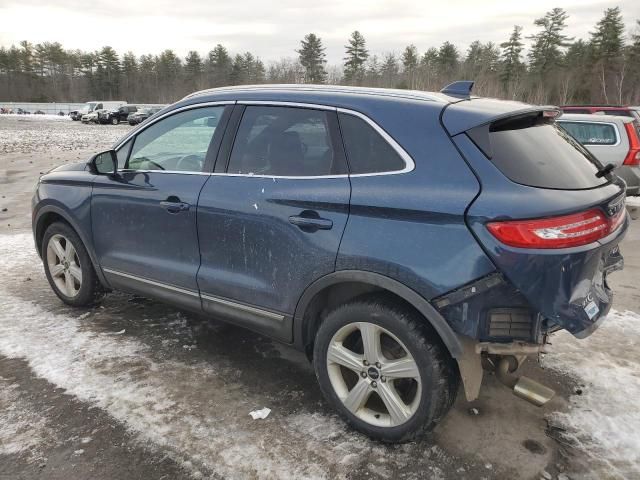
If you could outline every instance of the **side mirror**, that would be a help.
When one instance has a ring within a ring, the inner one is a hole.
[[[109,150],[104,152],[99,153],[92,157],[89,163],[93,173],[101,175],[114,175],[117,171],[118,162],[117,155],[115,150]]]

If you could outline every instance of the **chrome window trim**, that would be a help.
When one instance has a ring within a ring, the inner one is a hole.
[[[379,176],[394,175],[408,173],[415,169],[415,163],[413,159],[400,144],[372,119],[363,113],[349,109],[319,104],[282,101],[259,100],[244,100],[240,101],[225,101],[205,102],[186,106],[164,113],[140,129],[136,129],[124,137],[113,149],[117,150],[132,138],[167,116],[187,110],[210,106],[231,105],[281,106],[313,109],[336,112],[355,116],[361,119],[371,126],[396,152],[404,160],[405,168],[393,171],[352,174],[324,175],[316,176],[293,176],[231,173],[223,172],[201,172],[154,170],[142,170],[118,169],[118,172],[131,173],[158,173],[239,177],[307,180]]]
[[[184,294],[200,298],[200,293],[166,284],[141,277],[119,271],[107,268],[103,268],[104,272],[138,281],[144,283],[167,289],[175,292]]]
[[[405,168],[400,170],[385,172],[377,172],[358,174],[351,174],[350,177],[361,177],[381,175],[390,175],[406,173],[413,171],[415,168],[415,163],[412,158],[387,132],[368,116],[356,111],[342,108],[338,108],[336,112],[355,116],[361,119],[370,125],[387,143],[391,145],[394,150],[398,153],[405,163]]]
[[[281,314],[276,313],[236,302],[207,294],[201,294],[202,299],[211,302],[227,306],[249,313],[272,319],[280,322],[284,321],[285,316]]]
[[[588,147],[615,147],[621,145],[621,137],[619,132],[618,125],[614,122],[600,122],[596,120],[580,120],[564,119],[560,118],[555,122],[560,123],[582,123],[593,124],[608,125],[613,127],[616,137],[616,144],[590,144],[586,145],[582,144],[585,148]]]

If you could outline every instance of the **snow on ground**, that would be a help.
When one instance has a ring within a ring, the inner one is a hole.
[[[627,197],[626,199],[626,203],[628,206],[635,207],[640,207],[640,196],[635,196],[631,197]]]
[[[198,470],[211,470],[230,478],[326,478],[326,465],[335,465],[330,478],[344,478],[351,468],[340,463],[344,458],[369,449],[368,442],[327,417],[315,418],[338,445],[318,449],[318,443],[308,436],[308,424],[303,413],[290,419],[273,415],[259,423],[253,421],[247,413],[256,407],[244,384],[236,380],[239,376],[233,365],[218,364],[214,370],[208,363],[186,363],[155,358],[148,346],[128,336],[91,330],[91,319],[84,315],[55,314],[30,301],[15,295],[9,286],[24,282],[25,275],[42,275],[40,261],[32,247],[32,237],[27,234],[15,235],[0,235],[0,320],[0,353],[6,357],[25,359],[35,374],[84,401],[100,407],[137,434],[142,442],[168,448],[171,456],[199,477]],[[297,448],[293,449],[283,438],[293,439]],[[302,449],[304,458],[297,458]]]
[[[6,379],[0,377],[0,455],[8,455],[15,454],[26,455],[33,459],[39,457],[38,446],[53,436],[47,421],[40,412],[34,411],[27,402],[23,401],[16,392],[17,386]]]
[[[117,126],[109,125],[84,124],[73,121],[67,117],[59,117],[47,115],[6,115],[0,115],[0,130],[2,134],[2,140],[0,144],[0,154],[19,152],[24,153],[62,151],[97,148],[102,148],[113,143],[124,135],[131,127],[127,124],[121,124]],[[45,126],[41,123],[43,119],[48,121]],[[50,121],[55,118],[61,121]]]
[[[613,310],[599,329],[589,338],[580,341],[564,331],[556,335],[551,340],[553,344],[544,362],[545,366],[567,373],[579,379],[584,386],[580,395],[571,396],[569,412],[552,414],[552,419],[568,429],[565,437],[587,454],[594,471],[607,472],[607,478],[636,479],[640,477],[640,315],[631,311],[618,312]],[[591,479],[603,478],[601,474],[594,473]]]
[[[72,121],[72,119],[67,115],[62,116],[53,114],[33,114],[27,115],[17,114],[1,114],[5,118],[11,118],[30,121],[35,121],[50,120],[57,121]]]

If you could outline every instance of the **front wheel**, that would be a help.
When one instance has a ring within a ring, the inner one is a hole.
[[[42,244],[42,257],[47,278],[54,292],[63,302],[73,306],[85,306],[92,305],[103,296],[104,290],[97,277],[88,253],[76,232],[66,224],[59,221],[50,225],[45,232]]]
[[[117,125],[119,124],[119,120],[118,117],[114,117],[116,116],[112,117],[111,121],[112,125]]]
[[[325,397],[345,420],[356,429],[372,438],[388,442],[400,442],[415,439],[432,430],[452,405],[458,387],[459,377],[453,361],[431,329],[425,325],[425,320],[416,312],[391,298],[368,296],[337,308],[326,316],[317,333],[314,348],[314,368],[322,391]]]

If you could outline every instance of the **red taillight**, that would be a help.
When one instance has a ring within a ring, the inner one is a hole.
[[[514,247],[547,249],[573,247],[589,244],[602,238],[613,232],[623,223],[625,216],[625,209],[623,204],[619,211],[612,218],[607,218],[601,210],[596,208],[580,213],[548,218],[487,223],[487,228],[495,237],[503,243]]]
[[[624,165],[635,166],[640,165],[640,139],[638,138],[638,134],[633,122],[624,124],[628,135],[630,145],[630,149],[623,163]]]

